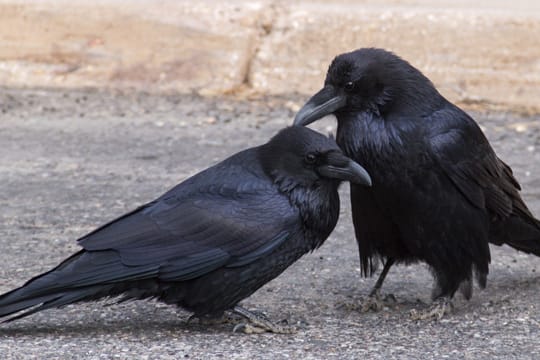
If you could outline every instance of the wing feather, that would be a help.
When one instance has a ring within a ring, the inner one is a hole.
[[[223,266],[233,267],[246,265],[268,254],[290,237],[298,229],[298,210],[292,207],[288,199],[272,186],[262,186],[257,189],[248,186],[246,191],[235,191],[214,186],[211,190],[199,191],[180,197],[164,197],[112,222],[80,239],[80,244],[88,251],[113,250],[117,252],[123,264],[132,268],[159,266],[159,279],[180,281],[194,278]]]
[[[515,211],[521,211],[531,216],[519,194],[520,187],[509,166],[498,158],[479,127],[469,116],[460,111],[446,108],[434,114],[432,121],[441,125],[441,130],[429,140],[432,147],[432,152],[436,158],[436,163],[440,164],[445,174],[452,182],[466,199],[473,205],[481,209],[485,209],[494,216],[500,218],[506,218]],[[473,153],[465,151],[465,149],[474,149]]]

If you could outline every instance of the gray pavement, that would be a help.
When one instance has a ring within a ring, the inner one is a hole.
[[[18,322],[0,325],[0,355],[7,359],[131,359],[236,359],[346,359],[363,358],[442,359],[540,359],[540,321],[538,297],[540,289],[540,259],[519,253],[506,247],[492,249],[493,258],[487,290],[477,290],[469,303],[457,296],[455,314],[438,322],[413,322],[407,318],[408,311],[428,301],[432,282],[428,269],[421,265],[393,268],[383,288],[397,297],[397,304],[378,313],[363,314],[343,306],[366,294],[375,279],[360,279],[356,245],[353,238],[347,189],[344,185],[342,216],[337,229],[321,249],[305,257],[243,303],[249,308],[263,310],[274,320],[287,318],[292,322],[308,322],[307,328],[294,335],[243,335],[231,333],[231,326],[204,327],[185,323],[189,314],[169,306],[142,301],[104,307],[108,302],[83,304],[40,313]],[[155,197],[190,175],[243,148],[264,142],[280,128],[290,123],[294,112],[305,98],[295,96],[248,100],[208,99],[186,95],[162,95],[84,91],[55,92],[34,90],[1,90],[0,99],[0,291],[4,292],[21,284],[32,276],[49,269],[78,248],[74,240],[97,226]],[[504,113],[475,114],[500,156],[512,166],[524,189],[523,195],[535,214],[540,215],[540,118],[522,117]],[[323,132],[336,127],[330,119],[318,125]]]

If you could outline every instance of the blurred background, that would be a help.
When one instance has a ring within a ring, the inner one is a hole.
[[[327,67],[335,54],[367,46],[383,47],[395,52],[426,73],[445,96],[469,108],[494,108],[536,114],[540,109],[540,3],[534,0],[483,0],[479,1],[451,0],[376,0],[291,1],[269,0],[250,1],[118,0],[0,0],[0,85],[11,87],[81,88],[90,87],[141,90],[155,92],[199,93],[205,95],[242,94],[310,94],[322,84]]]

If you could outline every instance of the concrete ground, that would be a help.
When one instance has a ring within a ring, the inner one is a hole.
[[[375,279],[360,279],[356,246],[352,234],[347,188],[343,187],[342,217],[337,229],[320,250],[303,258],[243,303],[249,308],[263,310],[274,320],[286,318],[295,323],[307,323],[307,328],[294,335],[250,335],[232,334],[230,325],[208,327],[186,323],[189,314],[169,306],[142,301],[104,307],[109,302],[83,304],[42,312],[17,322],[0,325],[0,353],[4,359],[130,359],[286,359],[290,358],[317,359],[399,358],[408,359],[538,359],[540,355],[540,307],[537,299],[540,289],[540,259],[519,253],[506,247],[492,249],[493,260],[487,290],[477,290],[469,303],[457,296],[455,314],[437,322],[415,322],[408,319],[408,311],[428,303],[432,279],[423,265],[393,268],[383,288],[396,296],[398,303],[378,313],[360,313],[343,306],[367,293]],[[301,96],[275,97],[254,100],[208,99],[186,95],[153,96],[149,94],[88,91],[1,90],[0,95],[0,255],[0,293],[19,286],[31,277],[47,270],[78,249],[75,240],[99,225],[155,197],[190,175],[241,149],[264,142],[280,128],[291,123],[294,112],[306,97]],[[524,189],[523,196],[535,214],[540,214],[540,117],[520,117],[505,113],[475,114],[501,158],[511,164]],[[331,119],[318,125],[321,131],[333,130],[336,124]]]

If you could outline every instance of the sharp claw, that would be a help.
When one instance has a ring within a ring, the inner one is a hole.
[[[385,295],[384,297],[377,291],[372,293],[366,297],[362,297],[359,302],[350,303],[346,302],[338,305],[338,307],[353,311],[367,312],[372,311],[376,312],[380,311],[386,307],[393,305],[397,303],[396,297],[392,294]]]
[[[247,325],[249,324],[244,323],[240,323],[236,325],[235,325],[233,329],[233,333],[238,333],[240,332],[248,334],[252,333],[251,329],[249,328],[252,328]]]
[[[241,323],[236,325],[233,329],[233,333],[237,333],[241,332],[245,334],[260,334],[269,331],[268,329],[252,325],[248,323]]]
[[[251,312],[237,305],[233,311],[246,318],[249,322],[237,324],[233,329],[233,332],[242,332],[248,334],[259,334],[265,332],[269,332],[283,334],[291,334],[296,332],[299,330],[294,326],[288,325],[288,320],[282,320],[280,324],[271,322],[266,316],[265,314]],[[285,322],[285,324],[281,323]]]
[[[360,310],[362,312],[368,312],[372,310],[376,312],[380,311],[384,306],[378,297],[374,297],[370,296],[363,300],[362,302]]]
[[[378,290],[368,296],[362,303],[361,311],[364,312],[374,311],[375,312],[381,311],[384,307],[397,302],[395,296],[392,294],[385,295],[383,298]]]
[[[235,325],[233,329],[233,333],[239,333],[241,332],[245,334],[260,334],[265,332],[269,332],[281,334],[292,334],[297,332],[297,329],[295,327],[291,326],[272,324],[271,325],[267,324],[258,324],[244,323],[240,323]]]
[[[450,299],[446,298],[441,298],[436,300],[433,304],[426,309],[420,311],[415,309],[412,309],[409,314],[410,318],[413,320],[440,320],[447,314],[452,313],[453,309],[453,305]]]
[[[242,331],[242,333],[245,326],[245,324],[244,323],[240,323],[236,325],[233,328],[233,333],[240,332]]]

